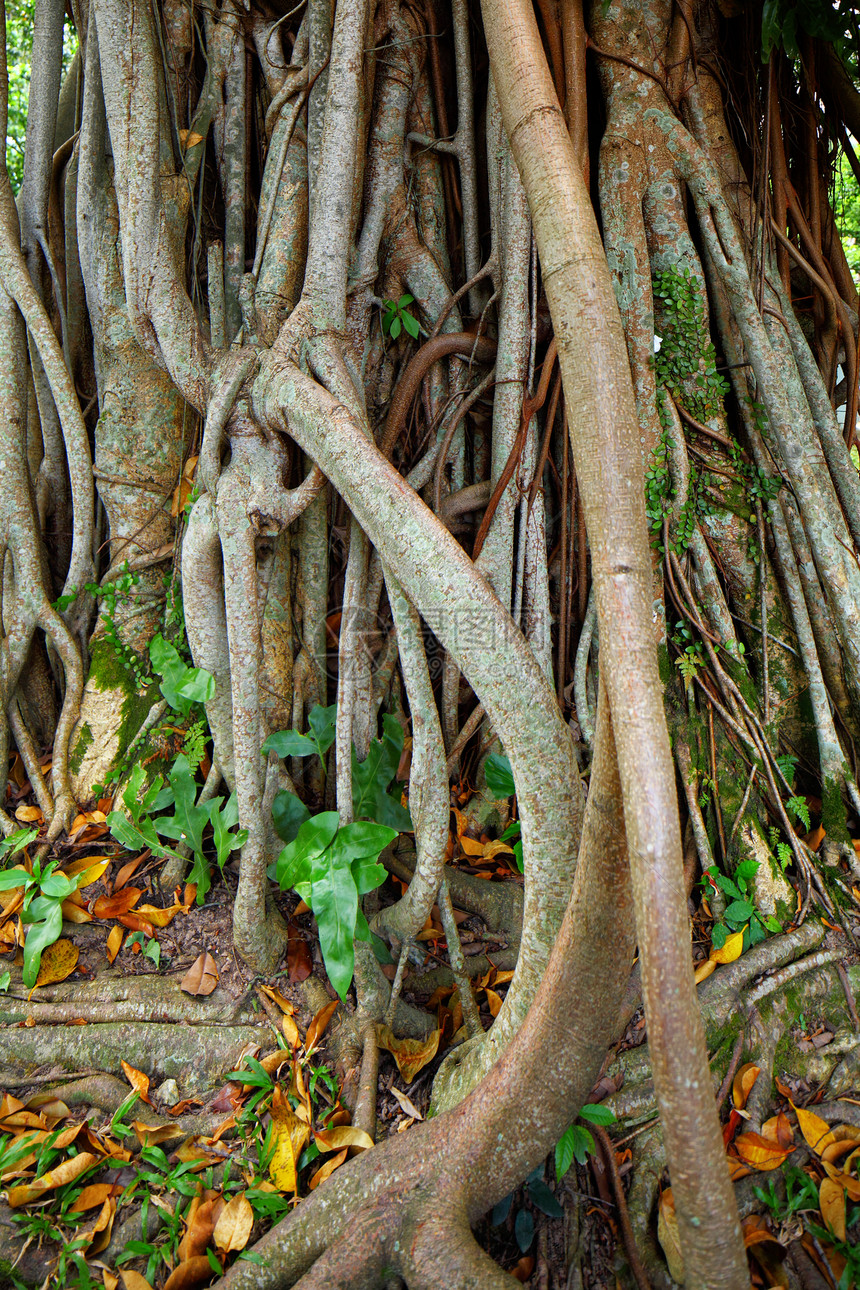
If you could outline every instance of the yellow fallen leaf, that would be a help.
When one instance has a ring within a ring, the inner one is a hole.
[[[145,919],[156,927],[163,928],[169,925],[177,913],[181,912],[184,907],[178,904],[164,908],[148,905],[135,907],[135,914]]]
[[[346,1160],[349,1149],[345,1148],[337,1154],[330,1157],[314,1174],[311,1178],[309,1184],[309,1189],[314,1190],[318,1185],[324,1181]]]
[[[713,957],[699,964],[696,968],[694,976],[696,986],[705,980],[716,971],[717,964]]]
[[[154,1125],[149,1125],[141,1121],[135,1121],[130,1124],[135,1132],[142,1147],[151,1147],[163,1142],[185,1137],[185,1132],[178,1124]]]
[[[110,864],[110,860],[100,860],[93,864],[93,856],[88,856],[77,860],[68,865],[63,871],[68,878],[79,877],[78,888],[81,889],[93,884],[100,879]],[[99,817],[100,822],[104,822],[106,818],[102,812],[92,812],[91,815]]]
[[[113,963],[119,951],[122,944],[124,933],[123,928],[117,924],[112,928],[107,940],[106,951],[109,962]]]
[[[393,1055],[401,1075],[407,1084],[411,1083],[422,1068],[436,1056],[442,1031],[436,1028],[426,1039],[396,1038],[388,1026],[377,1026],[378,1042],[380,1047],[388,1051]]]
[[[271,1115],[275,1141],[275,1147],[269,1167],[270,1178],[282,1192],[295,1192],[297,1188],[297,1162],[310,1136],[310,1128],[293,1111],[286,1096],[280,1086],[276,1085],[272,1098]]]
[[[61,909],[62,917],[64,921],[80,924],[91,922],[93,917],[91,913],[79,903],[81,898],[75,899],[71,897],[61,903]]]
[[[55,983],[65,980],[75,970],[79,957],[79,948],[66,938],[61,938],[43,950],[39,971],[36,982],[37,987]]]
[[[846,1208],[845,1191],[842,1186],[830,1177],[826,1177],[820,1182],[819,1193],[819,1204],[822,1217],[837,1239],[841,1241],[846,1241]]]
[[[709,956],[715,963],[726,964],[737,960],[742,953],[743,941],[743,930],[728,935],[724,944],[720,949],[713,948]]]
[[[15,812],[15,816],[19,821],[28,823],[35,822],[42,823],[44,818],[42,812],[38,806],[32,805],[20,805]]]
[[[315,1142],[321,1152],[337,1151],[345,1147],[354,1147],[364,1150],[371,1149],[375,1145],[373,1140],[365,1131],[350,1125],[343,1125],[329,1129],[321,1130],[314,1135]]]
[[[414,1120],[423,1120],[423,1116],[408,1096],[395,1087],[393,1085],[389,1090],[406,1114]]]
[[[151,1284],[140,1274],[133,1270],[120,1270],[120,1276],[122,1279],[125,1290],[152,1290]]]
[[[222,1252],[238,1251],[244,1249],[249,1239],[254,1222],[253,1210],[244,1193],[238,1193],[231,1198],[220,1215],[213,1231],[213,1238],[216,1245]]]
[[[9,1190],[7,1194],[7,1202],[10,1207],[15,1208],[28,1204],[50,1190],[74,1181],[89,1169],[100,1162],[100,1158],[90,1152],[83,1152],[67,1160],[32,1182]]]
[[[503,1001],[497,992],[486,986],[484,993],[486,997],[490,1013],[493,1018],[497,1017],[502,1005]]]
[[[826,1147],[832,1144],[836,1139],[829,1126],[822,1118],[803,1108],[798,1108],[792,1102],[791,1104],[796,1114],[801,1131],[807,1143],[817,1155]]]

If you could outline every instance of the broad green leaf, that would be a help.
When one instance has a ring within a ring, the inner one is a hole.
[[[347,825],[339,829],[332,843],[335,861],[348,865],[354,860],[362,858],[376,858],[397,836],[397,830],[374,823],[359,821]]]
[[[396,833],[413,831],[413,824],[410,813],[390,792],[379,792],[373,810],[374,817],[380,824],[388,826]]]
[[[495,1227],[501,1226],[506,1220],[510,1212],[514,1194],[512,1192],[498,1202],[491,1212],[490,1219],[491,1225]]]
[[[564,1212],[556,1197],[542,1178],[529,1183],[528,1192],[532,1203],[547,1216],[555,1218],[563,1217]]]
[[[278,731],[269,736],[262,746],[261,753],[275,752],[279,758],[296,757],[305,757],[311,755],[318,749],[314,740],[295,731]]]
[[[532,1244],[534,1237],[534,1220],[530,1211],[522,1209],[517,1212],[514,1227],[515,1237],[521,1253],[525,1254]]]
[[[351,866],[354,880],[356,884],[359,895],[363,895],[379,887],[386,880],[387,872],[382,865],[374,862],[368,857],[363,857],[356,861]]]
[[[14,868],[0,872],[0,890],[8,890],[33,884],[33,879],[22,869]]]
[[[340,997],[344,999],[352,979],[354,967],[354,955],[353,944],[358,906],[358,894],[350,868],[333,862],[331,848],[311,859],[312,905],[320,936],[320,946],[329,979]]]
[[[389,332],[392,339],[396,339],[399,337],[401,330],[401,319],[399,315],[396,315],[392,320],[390,325]]]
[[[734,901],[726,908],[724,916],[729,923],[741,923],[747,921],[755,911],[753,905],[747,901],[741,900]]]
[[[498,800],[512,796],[515,792],[515,783],[509,759],[505,756],[490,754],[487,758],[485,764],[485,773],[488,789]]]
[[[564,1132],[557,1144],[555,1150],[555,1164],[557,1181],[561,1181],[569,1170],[574,1158],[573,1141],[573,1125]]]
[[[420,333],[420,325],[417,319],[411,313],[403,312],[401,318],[406,332],[413,338],[417,338]]]
[[[64,875],[60,873],[52,873],[41,880],[40,887],[44,896],[62,901],[68,897],[76,888],[77,884],[71,881]]]
[[[279,837],[286,843],[294,841],[301,827],[310,817],[310,813],[306,805],[293,793],[283,789],[275,797],[272,810],[274,827]]]
[[[325,765],[325,756],[334,740],[337,707],[335,703],[327,708],[317,705],[308,713],[308,720],[310,731],[310,737],[316,745],[321,760]]]
[[[190,711],[191,701],[180,695],[177,688],[189,671],[175,647],[158,634],[151,642],[149,648],[150,658],[154,669],[162,678],[161,693],[172,709],[186,715]]]
[[[735,871],[735,879],[740,880],[747,881],[755,876],[759,868],[759,861],[752,859],[747,859],[739,864]]]
[[[589,1121],[594,1124],[604,1126],[610,1125],[616,1123],[616,1117],[613,1111],[607,1106],[600,1104],[584,1104],[580,1110],[580,1117]]]
[[[282,890],[293,887],[300,881],[308,881],[311,875],[310,862],[328,848],[338,830],[339,817],[336,811],[317,814],[302,824],[294,840],[281,851],[276,864],[277,879]]]
[[[46,907],[40,906],[39,912],[44,914],[43,921],[34,921],[27,931],[23,954],[24,961],[23,970],[23,984],[29,989],[35,985],[38,974],[42,952],[59,938],[62,930],[62,915],[60,903],[55,901],[46,901]],[[31,910],[38,904],[34,901]],[[22,913],[22,921],[26,921]]]
[[[177,695],[192,702],[206,703],[215,697],[215,680],[211,673],[201,668],[191,668],[186,670],[185,674],[176,687]]]
[[[235,791],[222,809],[222,798],[215,797],[208,805],[209,818],[213,828],[213,838],[216,849],[216,861],[221,872],[232,851],[240,849],[247,839],[248,833],[244,828],[235,833],[230,832],[238,822],[238,809]]]
[[[130,775],[128,784],[123,793],[123,801],[133,821],[139,823],[143,810],[142,804],[138,802],[138,796],[146,778],[145,769],[138,763],[134,767]]]

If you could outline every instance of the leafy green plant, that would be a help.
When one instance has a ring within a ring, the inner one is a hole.
[[[589,1155],[595,1154],[596,1147],[593,1136],[583,1125],[573,1124],[564,1133],[556,1146],[555,1153],[556,1176],[559,1182],[565,1176],[575,1159],[580,1165],[584,1165]],[[585,1104],[580,1110],[580,1118],[597,1125],[606,1126],[616,1122],[616,1118],[611,1109],[600,1104]]]
[[[769,831],[769,841],[771,849],[776,852],[777,859],[784,872],[793,859],[793,853],[790,845],[780,839],[780,830],[772,825]]]
[[[354,971],[354,938],[368,941],[378,949],[383,945],[371,933],[359,902],[361,896],[375,889],[385,880],[386,870],[378,862],[379,853],[397,836],[397,829],[376,823],[356,822],[340,827],[338,812],[332,811],[318,814],[305,821],[268,871],[270,877],[277,880],[282,890],[294,888],[313,912],[317,920],[321,950],[329,978],[341,998],[345,999]]]
[[[839,47],[845,31],[845,20],[840,14],[838,6],[824,3],[820,0],[764,0],[762,13],[761,52],[762,63],[768,63],[774,50],[782,46],[791,58],[799,58],[798,37],[802,32]]]
[[[387,714],[383,718],[383,738],[371,740],[369,753],[364,762],[359,762],[353,749],[352,758],[353,813],[355,819],[369,819],[401,832],[411,831],[413,826],[408,810],[402,806],[397,790],[392,790],[404,745],[403,729],[395,718]],[[335,737],[336,705],[327,708],[315,707],[309,714],[309,732],[306,736],[294,731],[283,731],[272,734],[261,747],[263,754],[274,752],[281,758],[310,756],[316,753],[325,767],[325,756]],[[283,841],[290,843],[295,839],[301,826],[311,818],[309,810],[295,794],[283,790],[276,795],[273,805],[273,821],[277,832]]]
[[[409,311],[408,306],[414,303],[414,298],[411,294],[405,293],[396,301],[386,299],[383,303],[382,326],[384,334],[395,340],[399,337],[401,330],[405,330],[410,337],[417,338],[421,330],[419,322]]]
[[[759,867],[759,861],[748,859],[739,864],[731,880],[715,866],[710,866],[700,883],[707,891],[717,888],[730,898],[721,921],[712,927],[712,943],[716,949],[722,948],[729,934],[744,929],[743,946],[744,950],[766,938],[767,932],[778,933],[782,930],[778,920],[772,916],[762,917],[752,901],[750,887]]]
[[[509,759],[505,756],[497,754],[490,754],[485,761],[485,774],[488,790],[499,800],[513,796],[515,792],[515,783]],[[507,826],[500,837],[501,841],[514,841],[513,851],[516,864],[520,872],[524,872],[523,852],[520,821],[516,820]]]
[[[523,1185],[526,1195],[533,1206],[551,1218],[561,1218],[565,1212],[543,1178],[544,1167],[542,1163],[528,1176]],[[514,1235],[521,1253],[525,1254],[531,1246],[534,1236],[534,1221],[532,1213],[524,1208],[519,1208],[515,1216],[514,1223]],[[497,1227],[505,1223],[511,1211],[516,1193],[511,1192],[493,1207],[490,1217],[491,1226]]]
[[[10,890],[21,887],[24,893],[20,917],[23,924],[28,925],[23,952],[23,982],[28,989],[36,985],[42,952],[59,939],[62,929],[62,904],[77,888],[78,880],[71,880],[58,871],[58,861],[51,861],[45,864],[36,859],[32,866],[32,874],[21,868],[7,869],[0,873],[0,890]]]
[[[155,965],[157,969],[160,966],[161,954],[161,947],[158,941],[154,939],[147,940],[142,932],[138,931],[129,936],[125,943],[125,948],[129,948],[135,944],[139,944],[144,957],[149,958]]]
[[[132,852],[151,847],[154,856],[178,858],[178,853],[159,839],[165,837],[185,843],[191,851],[193,863],[187,880],[197,884],[197,903],[202,904],[211,885],[210,863],[203,849],[203,835],[207,825],[211,825],[216,863],[222,872],[231,852],[242,847],[247,838],[247,830],[232,831],[238,825],[238,806],[235,792],[226,802],[219,795],[204,804],[197,804],[197,787],[187,758],[180,753],[169,772],[167,784],[159,775],[146,787],[146,772],[140,764],[134,768],[122,798],[128,815],[118,810],[111,811],[107,820],[112,836]],[[173,806],[173,814],[158,814]]]
[[[211,674],[204,669],[188,666],[174,645],[164,639],[160,633],[154,637],[149,646],[150,659],[153,669],[161,678],[160,691],[170,708],[185,718],[189,717],[195,703],[204,703],[211,700],[215,693],[215,682]]]
[[[786,1189],[784,1197],[778,1189],[779,1175],[769,1178],[767,1188],[753,1186],[753,1193],[770,1212],[773,1219],[778,1223],[784,1222],[803,1210],[817,1210],[819,1205],[818,1190],[812,1178],[797,1166],[788,1166],[780,1173]]]
[[[11,983],[11,972],[7,969],[0,973],[0,993],[6,993],[8,990]]]

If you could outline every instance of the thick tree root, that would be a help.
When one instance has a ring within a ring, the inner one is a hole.
[[[234,1068],[249,1045],[272,1046],[272,1032],[268,1025],[229,1025],[187,1026],[180,1024],[150,1023],[143,1025],[130,1021],[84,1025],[18,1027],[5,1035],[3,1065],[0,1069],[0,1084],[20,1083],[40,1068],[49,1067],[58,1071],[103,1070],[119,1072],[123,1061],[147,1074],[157,1083],[167,1079],[175,1080],[182,1095],[201,1094],[213,1088],[222,1074]]]

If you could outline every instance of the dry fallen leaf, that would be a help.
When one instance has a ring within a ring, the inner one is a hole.
[[[728,934],[722,947],[718,949],[712,948],[709,958],[720,964],[726,964],[736,960],[741,956],[743,945],[743,931]]]
[[[71,1207],[69,1212],[78,1213],[102,1205],[106,1199],[120,1195],[125,1188],[120,1184],[102,1183],[96,1183],[84,1187],[80,1195]]]
[[[143,894],[142,889],[126,887],[110,896],[99,897],[95,902],[92,908],[92,912],[95,918],[106,919],[117,917],[126,914],[133,907]]]
[[[124,933],[123,928],[117,924],[112,928],[107,940],[106,951],[109,962],[113,963],[119,951],[122,944]]]
[[[803,1108],[798,1108],[792,1101],[791,1105],[796,1114],[801,1131],[807,1143],[816,1154],[820,1154],[823,1149],[833,1143],[836,1139],[829,1126],[822,1118]]]
[[[736,1073],[732,1086],[732,1099],[736,1108],[741,1109],[745,1107],[750,1092],[760,1072],[760,1067],[750,1062],[742,1065]]]
[[[100,879],[110,864],[110,860],[97,860],[94,864],[92,855],[77,860],[66,866],[63,871],[68,878],[79,877],[78,888],[79,890],[91,885]],[[92,816],[100,816],[102,822],[105,818],[101,812],[92,812]]]
[[[388,1026],[380,1025],[377,1029],[379,1046],[387,1050],[393,1055],[399,1071],[405,1082],[409,1085],[416,1076],[435,1056],[438,1049],[441,1030],[435,1029],[426,1039],[396,1038]]]
[[[354,1147],[364,1151],[370,1149],[375,1145],[373,1140],[365,1131],[350,1125],[342,1125],[329,1129],[321,1130],[314,1135],[315,1142],[321,1152],[337,1151],[345,1147]]]
[[[309,1126],[294,1113],[286,1096],[280,1086],[276,1084],[272,1099],[271,1115],[275,1141],[275,1146],[269,1167],[270,1178],[282,1192],[297,1191],[297,1162],[310,1136]]]
[[[66,938],[61,938],[43,950],[39,971],[36,982],[36,988],[63,981],[75,970],[79,957],[79,948]]]
[[[406,1114],[417,1120],[424,1120],[422,1115],[408,1096],[393,1086],[388,1090],[395,1098]]]
[[[839,1241],[846,1241],[846,1208],[845,1191],[842,1186],[830,1177],[825,1177],[821,1182],[819,1189],[819,1204],[822,1217]]]
[[[213,1239],[218,1249],[225,1253],[244,1249],[249,1239],[254,1221],[253,1209],[243,1192],[231,1197],[221,1214],[213,1232]]]
[[[207,1192],[202,1195],[193,1197],[190,1203],[185,1217],[186,1230],[178,1246],[178,1257],[183,1264],[204,1253],[225,1204],[223,1197],[212,1192]]]
[[[756,1170],[765,1171],[779,1168],[793,1149],[793,1147],[783,1147],[766,1139],[758,1133],[750,1132],[741,1135],[735,1139],[734,1145],[740,1159],[747,1165]]]
[[[191,995],[200,996],[207,996],[211,994],[218,984],[219,976],[217,965],[210,952],[206,951],[199,955],[180,983],[180,989]]]
[[[149,1095],[150,1079],[148,1075],[134,1068],[122,1059],[121,1064],[123,1072],[134,1090],[139,1094],[141,1100],[151,1105],[151,1101]]]
[[[348,1153],[348,1149],[344,1148],[338,1153],[329,1157],[325,1162],[314,1174],[311,1178],[309,1184],[309,1189],[314,1190],[318,1185],[324,1181],[346,1160]]]
[[[16,819],[22,822],[28,823],[37,822],[41,824],[44,818],[42,812],[38,806],[32,805],[21,805],[16,809],[15,814]]]
[[[73,1181],[99,1162],[99,1157],[89,1152],[81,1152],[80,1154],[67,1160],[32,1182],[9,1190],[6,1197],[9,1207],[16,1208],[28,1204],[48,1191]]]
[[[164,1284],[164,1290],[194,1290],[211,1282],[213,1270],[206,1255],[197,1255],[179,1264],[173,1271]]]
[[[696,968],[694,976],[696,986],[705,980],[716,970],[717,964],[715,960],[711,958],[699,964]]]
[[[338,1000],[334,1000],[320,1009],[311,1022],[306,1033],[304,1044],[307,1053],[311,1052],[323,1035],[338,1006]]]
[[[122,1279],[125,1290],[152,1290],[151,1284],[140,1274],[132,1270],[120,1270],[120,1276]]]

